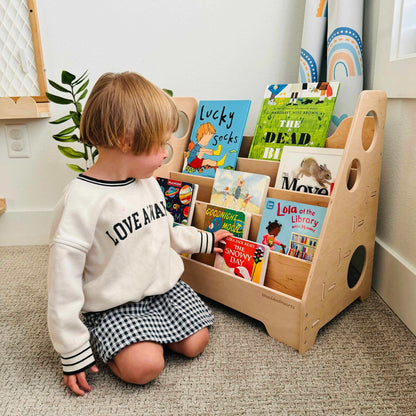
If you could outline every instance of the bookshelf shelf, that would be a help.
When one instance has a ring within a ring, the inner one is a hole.
[[[304,353],[313,346],[319,330],[349,305],[357,299],[365,300],[370,295],[383,143],[387,99],[384,91],[362,91],[353,116],[344,120],[326,143],[326,147],[345,148],[333,191],[331,196],[316,195],[273,188],[279,163],[247,159],[251,138],[245,136],[238,160],[237,169],[255,173],[265,173],[272,177],[268,197],[328,207],[320,237],[312,261],[308,261],[271,251],[267,269],[265,285],[261,286],[232,276],[213,267],[214,255],[194,255],[192,259],[184,258],[185,268],[183,279],[199,293],[262,322],[270,336]],[[213,179],[183,174],[176,169],[169,171],[169,176],[173,179],[199,183],[198,199],[192,225],[202,229],[204,212],[211,195]],[[354,261],[354,254],[360,248],[365,257],[360,277],[352,287],[349,283],[350,264]],[[262,215],[252,214],[249,239],[256,239]],[[171,142],[179,167],[183,161],[183,143],[177,147]],[[195,117],[197,105],[194,100],[188,118]],[[373,117],[366,116],[371,112]]]

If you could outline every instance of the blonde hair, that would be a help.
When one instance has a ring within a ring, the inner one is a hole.
[[[163,146],[166,141],[166,136],[177,129],[179,121],[178,111],[173,101],[165,92],[137,73],[129,72],[121,73],[107,73],[102,75],[93,87],[82,114],[80,129],[81,140],[87,144],[109,148],[120,146],[123,142],[128,143],[132,152],[136,154],[141,153],[148,153],[156,146]]]
[[[204,135],[209,134],[215,134],[216,132],[215,128],[214,127],[211,123],[208,122],[203,124],[198,128],[196,135],[198,142]]]

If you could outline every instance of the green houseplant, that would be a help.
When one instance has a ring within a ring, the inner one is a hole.
[[[51,137],[62,144],[58,145],[59,151],[68,158],[75,159],[84,159],[85,168],[73,163],[66,164],[69,168],[77,172],[85,172],[88,168],[94,164],[98,154],[98,150],[93,146],[81,142],[79,134],[79,130],[83,107],[82,106],[82,100],[87,96],[89,81],[87,71],[78,77],[67,71],[63,70],[61,74],[61,84],[49,79],[49,84],[60,93],[64,93],[64,96],[52,94],[48,92],[46,94],[49,100],[57,104],[66,105],[73,105],[68,114],[56,120],[49,122],[56,125],[69,122],[71,124]],[[80,143],[83,150],[77,150],[67,145],[69,143]],[[173,92],[167,89],[163,89],[168,95],[173,96]]]
[[[61,84],[52,80],[48,80],[49,84],[60,93],[64,93],[64,96],[52,94],[47,92],[46,94],[49,100],[57,104],[73,106],[68,114],[56,120],[49,122],[56,125],[69,122],[71,124],[53,136],[52,137],[57,141],[63,144],[58,145],[59,151],[68,158],[75,159],[84,159],[85,168],[76,164],[66,164],[69,168],[77,172],[84,172],[94,163],[98,153],[97,149],[93,146],[82,143],[79,136],[79,130],[82,112],[82,101],[86,96],[88,92],[87,86],[89,82],[87,70],[81,76],[77,77],[69,72],[64,70],[61,74]],[[67,145],[70,143],[81,143],[83,147],[83,150],[77,150]]]

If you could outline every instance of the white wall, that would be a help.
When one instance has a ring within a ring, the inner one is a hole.
[[[122,0],[114,1],[84,0],[59,1],[37,0],[38,13],[45,65],[47,78],[59,81],[63,68],[79,76],[85,70],[89,71],[91,84],[104,72],[132,70],[140,73],[161,87],[172,89],[176,96],[193,96],[199,99],[252,99],[252,105],[245,134],[253,134],[262,96],[267,82],[295,82],[297,77],[304,8],[304,0],[209,0],[170,0],[140,1]],[[8,211],[0,217],[0,245],[47,244],[51,211],[64,187],[75,175],[64,165],[70,161],[59,153],[51,136],[58,131],[56,126],[49,125],[47,120],[13,121],[28,125],[32,157],[25,159],[8,159],[4,125],[13,122],[0,120],[0,195],[7,198]],[[66,107],[51,104],[52,120],[67,112]]]
[[[411,99],[403,99],[389,98],[388,103],[381,180],[373,279],[373,287],[409,328],[416,335],[416,217],[415,213],[416,201],[416,175],[415,171],[416,161],[416,97]],[[376,52],[379,48],[390,49],[390,45],[377,36],[381,1],[377,0],[366,0],[365,34],[364,32],[366,82],[365,89],[383,88],[382,82],[380,86],[374,84],[375,74],[379,70],[378,78],[383,80],[383,68],[376,67]],[[406,74],[396,74],[410,82],[413,76],[413,72]]]

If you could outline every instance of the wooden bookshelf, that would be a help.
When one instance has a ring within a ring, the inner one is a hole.
[[[245,137],[236,169],[250,172],[267,173],[272,179],[267,196],[297,202],[328,207],[321,233],[312,262],[274,252],[270,253],[265,285],[261,286],[228,274],[213,267],[213,255],[194,256],[190,259],[184,257],[185,269],[183,279],[199,293],[263,322],[269,335],[303,353],[313,346],[319,330],[348,306],[357,299],[365,300],[370,295],[383,144],[387,99],[384,91],[363,91],[359,98],[354,116],[344,120],[333,135],[327,139],[326,147],[345,148],[333,191],[331,196],[315,195],[273,188],[278,168],[278,162],[266,162],[247,158],[251,137]],[[171,179],[190,181],[199,184],[198,198],[192,225],[201,228],[206,205],[209,201],[214,179],[183,174],[177,171],[169,171]],[[364,266],[358,279],[352,284],[348,274],[354,258],[354,253],[365,251]],[[250,228],[249,239],[256,239],[262,215],[253,214]],[[183,142],[179,151],[173,153],[180,167],[183,162]],[[197,106],[195,101],[189,119],[195,116]]]

